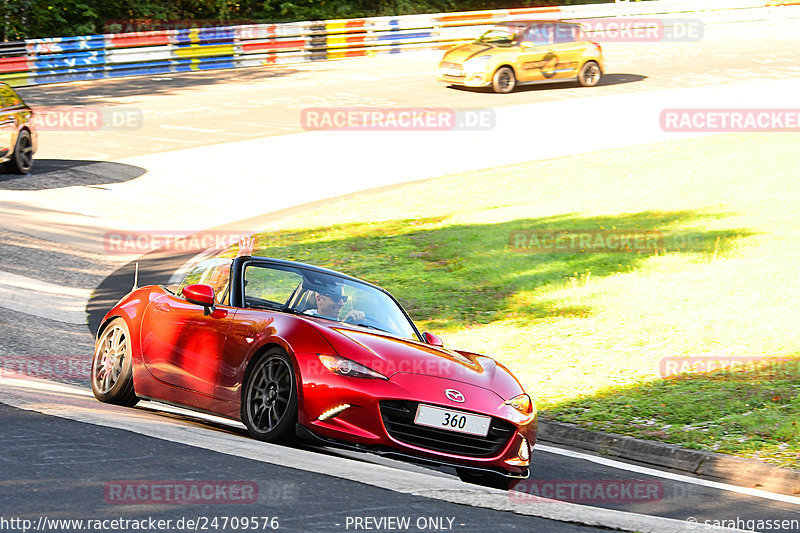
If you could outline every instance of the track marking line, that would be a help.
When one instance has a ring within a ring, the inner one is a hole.
[[[758,489],[738,486],[689,476],[631,464],[597,456],[551,446],[536,444],[534,449],[547,453],[551,453],[568,457],[586,460],[605,466],[671,480],[686,483],[767,499],[800,506],[800,498],[766,491]]]

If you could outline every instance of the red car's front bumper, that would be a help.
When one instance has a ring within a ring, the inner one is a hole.
[[[537,420],[535,412],[528,416],[505,404],[503,399],[490,390],[447,378],[408,373],[396,373],[389,380],[342,377],[323,369],[302,377],[299,424],[314,436],[330,444],[355,444],[357,448],[378,453],[394,453],[451,465],[488,470],[512,476],[527,476],[531,446],[535,444]],[[449,430],[431,428],[414,424],[416,408],[420,403],[492,417],[491,429],[486,437],[473,436]],[[464,403],[452,402],[443,392],[454,388],[463,394]]]

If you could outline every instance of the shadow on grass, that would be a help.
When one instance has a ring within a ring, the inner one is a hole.
[[[767,359],[751,358],[692,358],[681,370],[695,373],[667,372],[668,376],[650,383],[606,391],[592,396],[562,403],[545,412],[542,418],[578,424],[586,428],[675,443],[685,447],[756,456],[774,463],[800,469],[800,445],[797,441],[800,401],[800,353],[782,358]],[[710,369],[711,365],[723,369],[705,373],[697,373],[698,369]]]
[[[444,217],[346,225],[312,229],[276,236],[260,235],[258,255],[286,258],[329,267],[376,283],[390,290],[416,319],[426,320],[430,327],[447,327],[488,322],[511,317],[588,316],[592,309],[580,307],[563,308],[542,303],[540,296],[549,290],[558,289],[587,275],[595,278],[632,270],[655,253],[671,252],[692,253],[716,253],[730,249],[739,238],[751,235],[748,230],[698,231],[684,229],[694,222],[729,216],[691,211],[649,212],[603,217],[583,217],[574,214],[530,219],[519,219],[499,224],[447,225]],[[516,235],[540,232],[586,232],[659,232],[662,248],[655,251],[535,253],[528,247],[515,247]]]

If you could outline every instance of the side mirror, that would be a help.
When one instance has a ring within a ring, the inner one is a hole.
[[[210,285],[196,284],[192,284],[183,288],[182,295],[188,302],[206,307],[206,308],[213,307],[214,303],[214,290]]]
[[[424,332],[423,337],[426,343],[432,345],[432,346],[443,347],[444,344],[441,338],[434,334],[429,332]]]

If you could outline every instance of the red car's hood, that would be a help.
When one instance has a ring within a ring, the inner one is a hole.
[[[520,384],[507,369],[488,356],[466,352],[450,350],[387,335],[350,328],[343,324],[325,328],[325,336],[338,354],[365,365],[389,378],[398,373],[420,374],[450,379],[456,382],[469,383],[492,391],[505,399],[509,399],[524,392]]]

